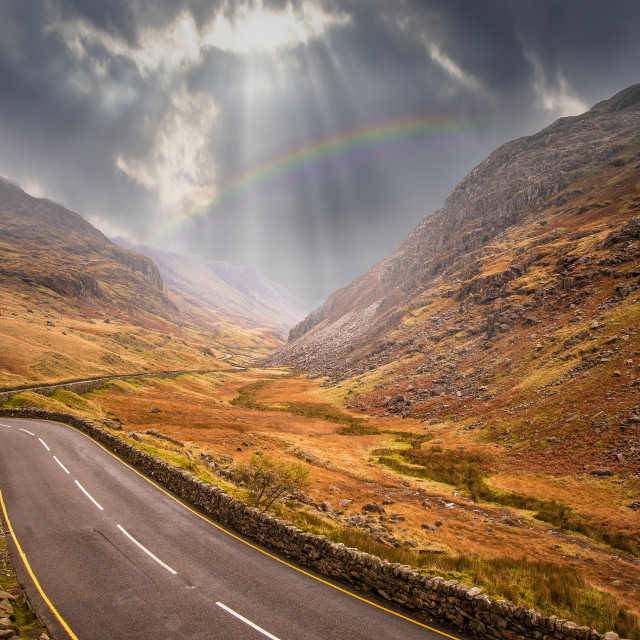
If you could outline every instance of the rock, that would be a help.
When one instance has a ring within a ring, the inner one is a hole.
[[[590,329],[594,330],[599,328],[600,326],[600,325],[597,320],[593,320],[590,325]]]
[[[318,505],[318,509],[323,512],[330,513],[334,512],[334,508],[332,504],[331,503],[327,501],[323,501]]]
[[[386,513],[385,509],[382,506],[375,503],[367,503],[362,507],[362,511],[365,512],[382,514]]]
[[[127,434],[134,440],[141,443],[144,442],[142,438],[136,433],[134,432]]]
[[[46,324],[46,326],[53,327],[55,327],[55,324],[51,321],[47,321]]]
[[[627,508],[631,509],[635,511],[640,510],[640,500],[636,500],[627,505]]]
[[[406,540],[404,542],[403,540],[403,545],[406,546],[414,548],[417,548],[418,546],[417,542]]]
[[[162,411],[154,404],[152,404],[149,410],[149,413],[158,413]]]
[[[613,471],[607,467],[600,467],[602,468],[595,469],[590,472],[590,475],[604,477],[608,477],[613,475]]]
[[[443,526],[443,523],[440,519],[436,520],[434,524],[435,524],[436,527],[440,527]]]

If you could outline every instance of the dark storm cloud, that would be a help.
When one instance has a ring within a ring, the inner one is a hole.
[[[235,2],[228,0],[54,0],[32,3],[21,0],[4,0],[0,32],[0,172],[19,181],[36,181],[44,192],[89,217],[139,236],[160,223],[161,192],[173,178],[179,181],[182,159],[188,179],[223,183],[259,164],[338,133],[403,118],[443,116],[460,123],[466,133],[390,154],[358,158],[356,162],[255,190],[198,220],[171,240],[211,256],[248,263],[304,294],[319,297],[344,284],[386,254],[425,216],[435,210],[463,175],[502,141],[537,130],[567,112],[605,98],[638,80],[640,4],[621,0],[422,0],[317,0],[311,4],[335,19],[320,34],[282,48],[276,56],[221,50],[205,43],[195,52],[171,43],[172,30],[182,17],[192,17],[197,39],[203,37],[216,14],[241,21],[245,7],[259,7],[259,1]],[[304,14],[305,0],[263,0],[264,8]],[[180,126],[188,129],[184,140],[179,138]],[[201,165],[206,178],[193,176]]]
[[[588,104],[607,97],[639,79],[640,59],[640,49],[637,36],[640,25],[640,4],[619,0],[613,0],[603,3],[595,1],[567,0],[555,0],[541,3],[533,0],[519,4],[515,17],[515,25],[524,45],[533,49],[541,60],[550,77],[557,68],[562,68],[572,86]]]

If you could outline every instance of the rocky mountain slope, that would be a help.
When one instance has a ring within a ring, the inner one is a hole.
[[[288,344],[269,358],[270,364],[285,364],[339,381],[350,406],[384,414],[394,413],[430,420],[461,421],[465,428],[489,429],[482,437],[536,447],[545,464],[556,465],[571,444],[580,444],[581,455],[574,458],[638,472],[640,404],[638,317],[640,312],[640,87],[636,84],[579,116],[560,119],[537,134],[504,144],[475,168],[455,189],[442,208],[422,221],[398,248],[359,279],[331,295],[325,304],[292,329]],[[585,440],[598,444],[584,452]],[[554,446],[558,451],[550,457],[543,454]]]
[[[4,287],[14,287],[29,292],[34,299],[51,294],[74,300],[78,306],[98,306],[118,314],[137,317],[147,314],[160,316],[171,321],[179,320],[180,312],[170,300],[158,269],[152,260],[135,252],[118,247],[80,216],[49,200],[31,197],[11,182],[0,179],[0,273]]]
[[[302,320],[315,305],[313,301],[300,300],[282,285],[264,278],[250,267],[237,265],[227,262],[209,260],[199,255],[180,254],[172,253],[121,238],[113,238],[116,244],[151,258],[158,267],[161,275],[178,307],[187,313],[202,316],[221,314],[238,323],[250,327],[266,327],[276,331],[285,337],[290,328]]]

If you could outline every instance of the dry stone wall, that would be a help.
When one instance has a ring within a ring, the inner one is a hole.
[[[52,420],[67,424],[86,434],[163,486],[211,517],[302,565],[351,585],[361,591],[392,602],[416,613],[437,619],[470,635],[490,640],[618,640],[618,635],[612,632],[602,634],[592,629],[553,616],[548,617],[501,600],[494,600],[482,594],[479,588],[469,587],[456,581],[422,574],[408,566],[390,563],[379,558],[330,541],[326,537],[305,532],[287,522],[248,506],[218,487],[201,481],[189,473],[137,448],[89,421],[67,414],[34,409],[1,409],[0,416]]]

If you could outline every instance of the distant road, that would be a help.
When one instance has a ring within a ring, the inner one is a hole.
[[[225,353],[224,357],[220,358],[221,361],[227,360],[233,357],[233,354]]]
[[[56,390],[61,389],[83,392],[82,389],[86,390],[86,385],[95,385],[91,388],[97,388],[110,381],[118,379],[122,380],[152,378],[159,378],[176,377],[180,375],[193,374],[198,374],[217,373],[221,371],[229,371],[222,369],[206,369],[202,370],[179,370],[121,374],[115,374],[108,376],[93,377],[84,379],[75,379],[53,383],[40,384],[22,385],[15,387],[0,387],[0,404],[11,396],[22,391],[32,391],[46,395],[52,395]],[[244,369],[244,367],[233,367],[233,369]],[[219,360],[226,360],[228,357],[224,357]],[[226,355],[233,358],[232,354]]]
[[[441,634],[407,618],[379,607],[279,560],[196,514],[84,435],[64,425],[43,421],[0,418],[0,486],[3,508],[32,573],[31,577],[14,544],[9,541],[14,566],[33,604],[56,640],[75,638],[82,640],[258,640],[268,638],[275,640],[410,640],[443,638]]]

